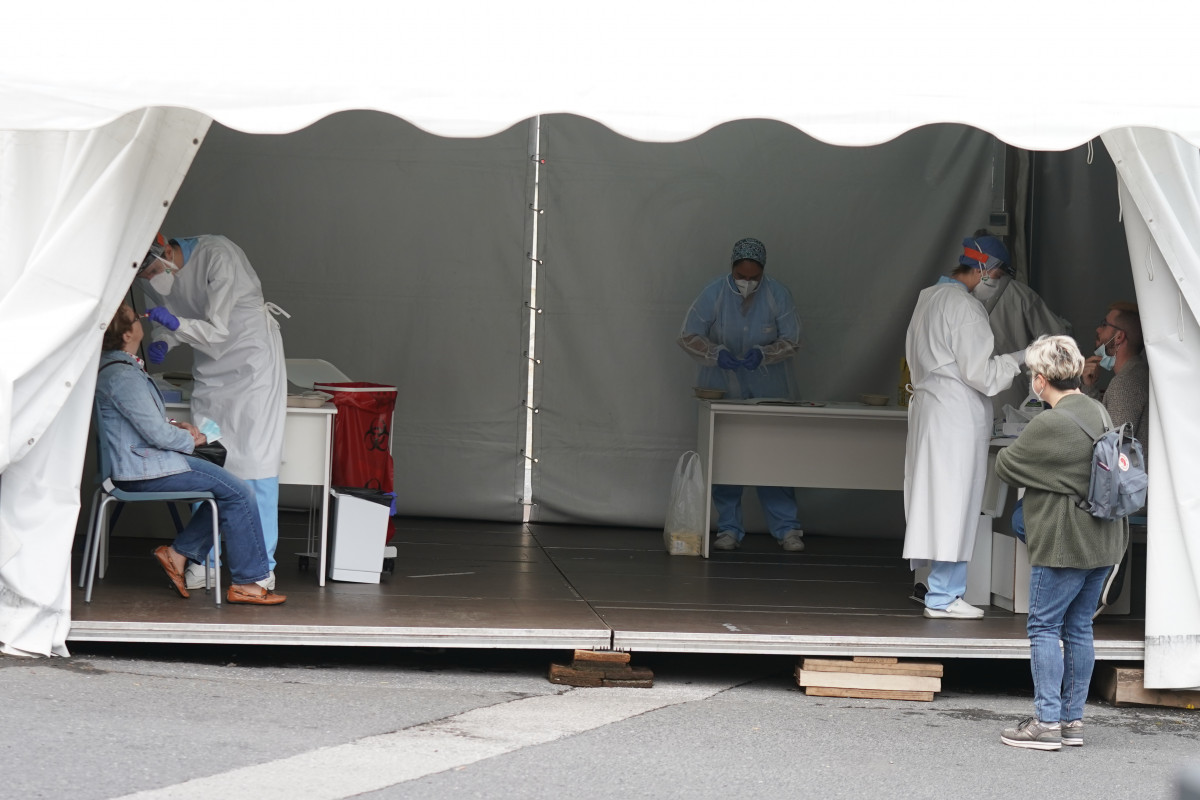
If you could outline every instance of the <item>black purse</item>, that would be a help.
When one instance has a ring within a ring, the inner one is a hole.
[[[223,467],[227,456],[227,450],[221,442],[218,441],[196,446],[191,454],[192,455]]]

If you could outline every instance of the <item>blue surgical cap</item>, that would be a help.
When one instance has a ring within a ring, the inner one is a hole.
[[[1016,272],[1010,264],[1010,256],[1004,244],[996,237],[985,235],[976,237],[966,237],[962,242],[964,252],[959,258],[960,265],[980,268],[989,271],[996,268],[1001,268],[1011,275]]]
[[[759,240],[752,238],[743,238],[734,244],[731,257],[731,266],[742,260],[752,260],[758,263],[761,267],[765,268],[766,262],[766,249],[764,244]]]

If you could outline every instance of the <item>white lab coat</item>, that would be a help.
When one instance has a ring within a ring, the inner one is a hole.
[[[180,319],[180,327],[173,333],[156,324],[152,338],[174,344],[190,344],[194,352],[193,372],[195,380],[191,403],[194,422],[209,418],[219,425],[228,454],[225,467],[238,477],[249,480],[277,477],[280,470],[287,396],[286,367],[280,328],[272,315],[280,310],[264,301],[260,282],[242,250],[223,236],[201,236],[176,277],[169,295],[163,298],[146,284],[147,302],[164,306]]]
[[[994,354],[1010,353],[1024,349],[1041,335],[1070,334],[1071,323],[1053,313],[1041,297],[1027,285],[1005,275],[997,294],[985,304],[994,338]],[[1028,377],[1021,373],[1013,382],[1011,387],[996,394],[992,400],[995,416],[1002,416],[1005,403],[1018,408],[1030,392]]]
[[[1021,368],[1017,359],[1011,355],[993,356],[993,337],[983,305],[957,280],[947,279],[921,292],[906,336],[906,356],[915,393],[909,406],[904,488],[906,528],[903,556],[918,563],[930,560],[954,562],[970,561],[986,477],[987,449],[992,427],[992,408],[988,397],[1008,387]]]

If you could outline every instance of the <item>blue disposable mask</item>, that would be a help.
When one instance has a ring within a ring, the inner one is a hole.
[[[1095,355],[1100,357],[1099,366],[1108,371],[1112,371],[1115,365],[1115,356],[1108,354],[1106,350],[1107,346],[1112,340],[1111,338],[1109,342],[1101,345],[1095,350]]]

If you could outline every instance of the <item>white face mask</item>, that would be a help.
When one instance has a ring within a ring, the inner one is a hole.
[[[168,271],[164,271],[149,279],[149,284],[159,295],[164,297],[169,295],[175,280],[174,274]]]
[[[985,302],[995,295],[999,288],[1000,283],[1000,279],[991,277],[985,272],[982,276],[980,281],[973,291],[973,295],[982,302]]]
[[[754,280],[735,280],[735,284],[739,292],[743,298],[748,298],[758,287],[760,281]]]
[[[163,271],[149,279],[149,284],[159,295],[164,297],[169,295],[175,280],[174,274],[177,270],[176,266],[171,262],[160,256],[155,256],[155,258],[163,263],[164,267]]]

